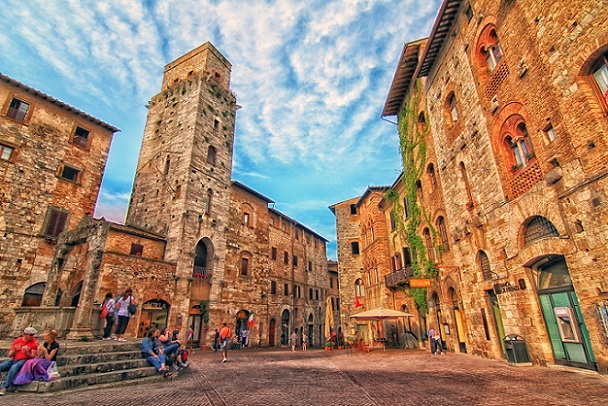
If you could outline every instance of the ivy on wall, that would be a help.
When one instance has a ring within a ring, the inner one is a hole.
[[[419,233],[419,227],[424,219],[428,225],[431,232],[432,248],[442,248],[436,246],[437,233],[428,214],[418,203],[417,194],[417,183],[424,171],[427,147],[425,138],[428,133],[428,127],[419,126],[417,120],[417,113],[419,109],[420,97],[416,94],[402,108],[398,117],[398,128],[401,154],[403,166],[403,174],[401,179],[404,189],[404,198],[407,205],[408,215],[405,219],[404,205],[402,205],[399,193],[392,188],[387,191],[386,196],[393,204],[391,215],[395,223],[395,231],[393,235],[393,244],[403,241],[407,243],[411,253],[413,277],[436,278],[438,271],[431,258],[427,257],[427,248],[422,237]],[[412,297],[420,313],[425,314],[429,311],[426,298],[426,288],[402,288],[404,293]]]

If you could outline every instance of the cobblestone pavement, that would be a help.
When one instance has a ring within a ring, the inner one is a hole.
[[[423,350],[378,350],[367,353],[313,350],[292,352],[286,349],[266,350],[229,351],[229,362],[221,363],[220,353],[196,351],[191,357],[191,366],[177,380],[129,386],[52,394],[8,394],[0,399],[0,404],[13,405],[155,405],[402,405],[604,405],[608,397],[608,377],[576,369],[551,367],[508,366],[506,362],[482,359],[474,356],[455,354],[433,356]]]

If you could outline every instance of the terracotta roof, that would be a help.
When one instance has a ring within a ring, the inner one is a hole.
[[[28,86],[7,76],[0,73],[0,79],[10,84],[49,102],[57,106],[96,124],[111,131],[112,133],[120,131],[119,129],[92,116],[67,104],[60,101],[42,92]]]
[[[245,185],[240,182],[232,180],[232,185],[236,186],[242,189],[268,203],[275,203],[273,200],[263,195],[251,188]]]
[[[301,223],[289,217],[283,213],[273,208],[269,208],[269,212],[273,213],[286,219],[293,223],[295,225],[307,231],[328,243],[329,240],[319,234]]]
[[[425,39],[405,44],[403,48],[400,60],[392,81],[388,96],[383,109],[381,117],[397,115],[402,104],[418,65],[418,59],[421,46],[427,39]]]
[[[444,0],[439,12],[430,36],[416,74],[415,73],[415,78],[428,76],[430,71],[433,66],[438,55],[452,26],[463,0]]]

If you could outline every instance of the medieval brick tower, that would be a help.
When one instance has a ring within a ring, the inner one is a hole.
[[[176,263],[176,295],[172,310],[173,315],[186,314],[201,301],[219,295],[219,284],[207,283],[211,275],[218,280],[223,280],[226,240],[225,230],[228,223],[235,117],[237,108],[236,99],[229,89],[231,64],[208,42],[165,66],[161,92],[152,98],[148,107],[149,111],[127,217],[126,224],[165,236],[167,244],[164,260]]]

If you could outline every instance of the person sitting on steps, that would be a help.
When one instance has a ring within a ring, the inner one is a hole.
[[[142,341],[141,350],[142,357],[146,359],[157,371],[161,373],[166,377],[173,375],[166,366],[165,363],[166,360],[162,350],[158,345],[156,339],[160,334],[160,330],[156,329],[151,329],[148,333],[145,339]]]

